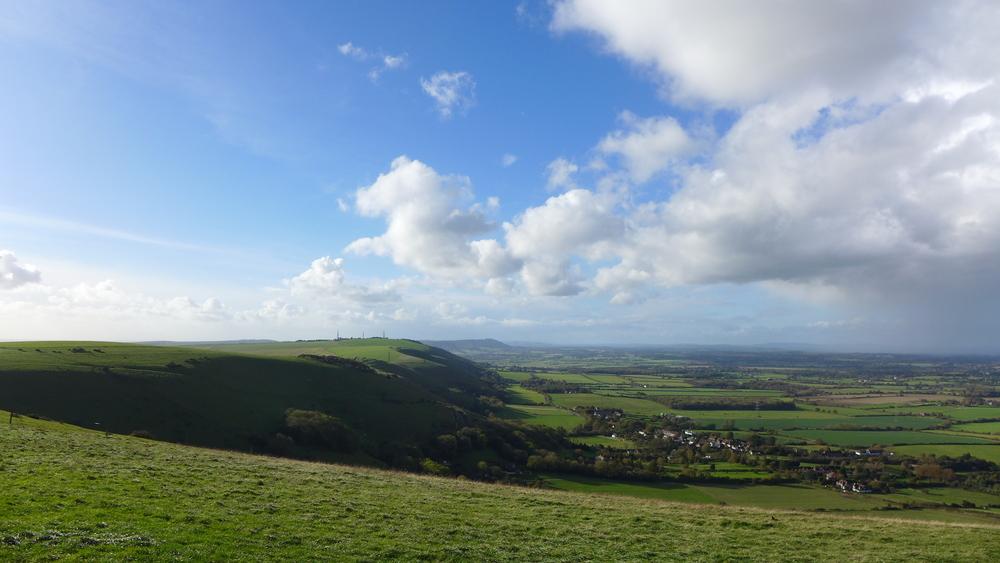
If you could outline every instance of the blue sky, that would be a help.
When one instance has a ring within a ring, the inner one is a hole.
[[[827,15],[795,11],[757,20],[737,3],[717,2],[710,13],[672,3],[566,1],[553,2],[207,2],[44,2],[0,7],[0,242],[6,279],[0,294],[0,338],[294,338],[385,329],[417,338],[481,337],[568,342],[717,343],[808,342],[840,347],[979,351],[989,348],[990,321],[992,269],[976,267],[995,253],[994,218],[974,215],[997,201],[991,183],[969,178],[971,171],[994,174],[995,108],[988,100],[996,63],[978,64],[988,53],[947,48],[951,24],[975,36],[967,21],[989,22],[995,11],[975,1],[942,16],[930,2],[907,14],[832,2]],[[929,326],[975,327],[978,332],[947,338]],[[927,284],[924,271],[956,271],[951,283]],[[952,304],[971,294],[986,300],[986,309]],[[934,149],[955,139],[948,159],[928,160]],[[928,32],[925,45],[908,44],[915,31]],[[955,193],[944,207],[933,195]],[[942,187],[940,177],[965,178]]]

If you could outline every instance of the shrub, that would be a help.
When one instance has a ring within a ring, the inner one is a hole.
[[[338,452],[354,452],[358,447],[359,441],[353,430],[339,419],[321,412],[296,409],[288,409],[286,413],[285,424],[285,432],[301,444],[325,447]]]

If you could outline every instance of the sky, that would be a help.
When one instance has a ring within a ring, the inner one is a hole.
[[[128,340],[300,339],[380,334],[421,339],[483,338],[567,344],[807,344],[841,350],[943,353],[1000,353],[1000,41],[1000,4],[986,0],[861,2],[584,0],[465,2],[65,1],[0,3],[0,339]]]

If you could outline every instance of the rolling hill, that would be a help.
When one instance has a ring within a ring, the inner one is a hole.
[[[8,425],[6,413],[0,412],[0,552],[0,560],[45,560],[68,558],[91,561],[131,560],[389,560],[498,561],[663,560],[906,561],[921,560],[990,561],[1000,550],[1000,535],[995,527],[871,518],[719,506],[696,506],[641,499],[530,489],[204,449],[97,432],[63,424],[20,417]]]
[[[0,407],[120,434],[135,433],[171,442],[291,456],[411,466],[421,458],[418,449],[440,434],[487,423],[480,398],[496,392],[485,372],[472,363],[444,351],[408,340],[354,340],[278,343],[206,344],[209,348],[85,342],[29,342],[0,344]],[[290,422],[288,409],[308,413]],[[325,425],[317,431],[315,420]],[[314,426],[303,429],[303,421]]]

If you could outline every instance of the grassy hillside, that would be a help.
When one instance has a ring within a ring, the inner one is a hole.
[[[0,560],[37,560],[68,557],[86,560],[484,560],[785,560],[789,561],[842,560],[886,561],[921,560],[989,561],[1000,551],[1000,535],[997,528],[845,517],[833,515],[712,506],[697,507],[640,499],[527,489],[208,450],[103,433],[20,417],[9,427],[6,412],[0,414]]]
[[[369,338],[362,339],[324,340],[284,342],[224,343],[197,346],[221,352],[237,353],[280,358],[290,358],[302,355],[330,355],[364,361],[382,370],[412,379],[428,389],[454,403],[467,407],[481,395],[493,392],[492,388],[484,382],[482,369],[473,362],[444,350],[412,340],[402,339]]]
[[[372,339],[339,343],[286,343],[235,345],[215,350],[90,342],[0,343],[0,407],[118,433],[143,432],[161,440],[249,451],[274,451],[274,436],[283,429],[287,408],[325,412],[342,420],[371,451],[394,443],[409,446],[464,425],[475,416],[466,410],[489,388],[473,364],[444,352],[414,342]],[[330,361],[326,356],[366,359],[366,363]],[[302,354],[321,356],[316,358],[298,357]]]

